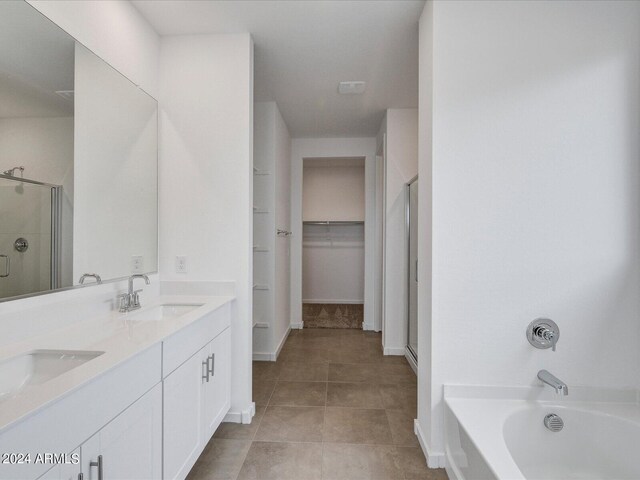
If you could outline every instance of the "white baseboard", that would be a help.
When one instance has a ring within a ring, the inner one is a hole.
[[[364,300],[342,299],[303,299],[302,302],[304,304],[359,304],[364,304]]]
[[[289,335],[291,331],[291,326],[289,326],[285,332],[278,345],[276,349],[273,361],[277,361],[277,359]]]
[[[406,347],[405,350],[405,357],[416,375],[417,375],[417,365],[416,361],[410,351],[408,347]]]
[[[379,331],[377,330],[376,330],[374,325],[373,324],[369,324],[365,323],[363,325],[363,330],[366,331]]]
[[[291,323],[290,327],[292,328],[290,329],[303,329],[303,322],[299,322],[301,323]]]
[[[252,419],[255,415],[255,404],[256,403],[252,402],[247,409],[240,411],[228,411],[222,422],[234,423],[251,424]]]
[[[414,432],[417,437],[422,450],[427,461],[428,468],[445,468],[445,457],[444,453],[438,452],[432,452],[428,446],[428,444],[421,429],[420,425],[417,419],[414,419]]]
[[[405,349],[404,347],[400,348],[389,347],[385,347],[383,352],[385,356],[386,355],[399,356],[404,356],[405,354]]]
[[[253,352],[252,357],[253,361],[274,361],[273,358],[273,354],[268,352]]]
[[[275,352],[253,352],[252,357],[254,361],[271,361],[275,362],[281,351],[287,339],[292,328],[290,325],[285,332],[278,345]]]

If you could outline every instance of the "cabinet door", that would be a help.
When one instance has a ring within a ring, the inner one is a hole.
[[[55,466],[37,480],[78,480],[81,469],[80,463],[74,464],[68,463],[70,464],[61,464]],[[71,453],[70,456],[76,456],[80,459],[80,448]]]
[[[82,468],[85,480],[140,480],[146,479],[155,480],[161,477],[162,461],[162,389],[160,383],[115,418],[81,446]],[[99,479],[98,466],[91,466],[91,462],[97,462],[100,456],[102,461],[103,476]]]
[[[212,356],[213,374],[209,376],[209,381],[204,384],[204,419],[205,425],[203,443],[207,443],[229,410],[230,404],[230,384],[231,380],[230,357],[230,329],[228,328],[215,338],[209,345],[209,355]]]
[[[208,345],[191,357],[163,380],[164,398],[164,479],[184,479],[202,451],[203,426],[202,407],[204,376],[206,377]]]

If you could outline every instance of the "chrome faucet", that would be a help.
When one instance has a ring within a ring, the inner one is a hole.
[[[101,278],[98,274],[94,273],[85,273],[80,277],[79,282],[82,286],[84,283],[86,278],[93,278],[95,279],[97,284],[101,284],[102,282]]]
[[[537,375],[537,378],[546,384],[553,388],[556,394],[565,396],[568,395],[568,386],[563,382],[552,374],[546,370],[540,370]]]
[[[120,301],[119,308],[119,312],[124,313],[141,308],[139,297],[139,293],[143,290],[133,290],[133,283],[136,278],[141,278],[145,280],[146,285],[150,285],[150,281],[147,275],[141,274],[134,274],[129,277],[128,282],[128,292],[123,294],[117,295]]]

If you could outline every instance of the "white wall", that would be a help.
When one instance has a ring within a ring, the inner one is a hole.
[[[293,328],[302,328],[302,237],[303,159],[310,158],[365,157],[365,256],[364,329],[373,329],[372,311],[374,294],[374,272],[375,250],[374,246],[375,224],[375,165],[376,143],[375,138],[310,138],[308,139],[293,139],[291,153],[291,229],[293,233],[291,240],[291,324]]]
[[[537,385],[536,372],[545,367],[572,386],[634,387],[638,385],[639,343],[639,191],[638,178],[640,99],[640,2],[434,2],[433,9],[433,267],[431,412],[420,411],[421,420],[431,415],[431,425],[421,425],[434,454],[442,453],[442,385],[447,384]],[[536,350],[527,343],[524,332],[529,321],[545,315],[559,323],[561,334],[557,352]],[[428,124],[421,124],[421,133],[425,134],[421,160],[428,162]],[[421,88],[428,95],[429,79],[421,78]],[[422,36],[423,48],[429,48],[429,40]]]
[[[31,5],[58,25],[81,43],[153,96],[158,97],[158,85],[159,37],[150,25],[128,0],[85,0],[81,1],[71,0],[27,0]]]
[[[432,242],[433,238],[433,157],[432,153],[433,107],[433,1],[427,1],[420,19],[419,34],[419,116],[418,143],[419,173],[418,208],[419,212],[418,229],[418,332],[418,349],[417,394],[418,406],[415,424],[416,432],[430,467],[438,467],[442,459],[440,449],[437,456],[432,456],[434,437],[441,434],[441,430],[433,428],[432,415],[432,365],[433,340],[432,329],[432,288],[433,278],[432,274],[433,256]],[[442,422],[441,416],[435,422]]]
[[[275,156],[276,228],[291,232],[291,140],[288,129],[276,105],[275,126]],[[286,237],[276,237],[275,258],[275,283],[277,287],[275,293],[275,311],[273,335],[274,341],[274,349],[278,349],[281,345],[290,328],[291,317],[290,312],[290,250],[291,236]]]
[[[287,128],[275,102],[255,102],[254,107],[254,166],[259,170],[254,177],[254,199],[253,204],[266,213],[254,213],[254,246],[260,249],[255,251],[253,256],[254,274],[254,283],[268,286],[269,290],[257,289],[253,292],[254,309],[253,354],[255,360],[275,360],[289,330],[290,289],[289,278],[290,265],[289,250],[290,237],[276,236],[277,229],[290,230],[290,157],[291,141]]]
[[[160,85],[161,116],[160,121],[160,270],[163,280],[236,281],[237,310],[232,321],[232,367],[234,372],[232,383],[231,414],[248,422],[251,409],[252,298],[253,174],[253,44],[249,34],[193,35],[163,37],[161,42]],[[176,255],[186,255],[188,274],[175,273]]]
[[[379,136],[386,133],[385,204],[385,237],[384,246],[385,250],[384,301],[384,349],[387,354],[404,355],[407,338],[408,257],[406,231],[406,184],[418,174],[418,109],[388,109]]]
[[[364,225],[359,225],[340,225],[328,226],[314,225],[305,225],[303,232],[303,278],[302,285],[303,303],[338,304],[364,304],[365,274],[365,248]]]
[[[364,166],[314,166],[313,160],[309,160],[304,164],[303,177],[303,221],[365,221],[365,171]]]

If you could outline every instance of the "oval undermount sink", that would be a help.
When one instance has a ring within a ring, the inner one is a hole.
[[[204,305],[205,304],[179,304],[164,304],[152,307],[136,313],[130,316],[132,319],[140,321],[157,321],[174,319],[190,312]]]
[[[17,356],[0,363],[0,402],[9,399],[29,387],[42,384],[95,358],[105,353],[101,351],[44,350],[33,350],[33,351]]]

